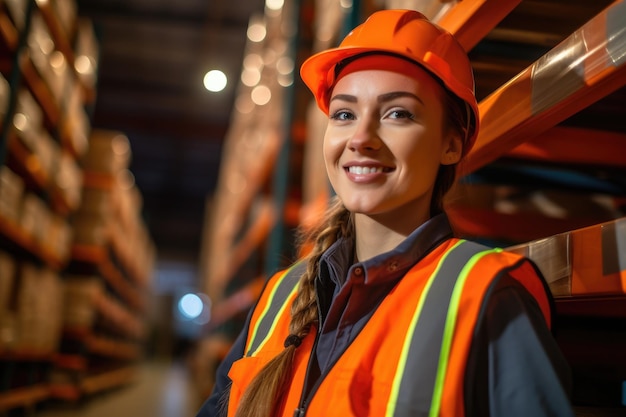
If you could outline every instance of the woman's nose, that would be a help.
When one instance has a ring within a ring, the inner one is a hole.
[[[348,148],[353,151],[374,150],[380,149],[382,143],[378,133],[378,125],[375,121],[364,118],[360,120],[348,142]]]

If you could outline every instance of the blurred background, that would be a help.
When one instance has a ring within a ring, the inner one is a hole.
[[[558,339],[575,372],[575,402],[579,415],[624,415],[626,408],[626,255],[626,88],[626,5],[625,1],[503,0],[496,2],[469,0],[0,0],[0,415],[75,416],[193,416],[211,390],[215,368],[228,350],[267,277],[297,258],[296,233],[316,223],[332,193],[326,181],[320,147],[325,121],[297,74],[300,65],[311,53],[333,46],[371,12],[385,8],[417,9],[455,34],[468,53],[475,71],[482,127],[478,142],[459,172],[459,183],[448,200],[448,211],[459,235],[529,255],[540,265],[555,296],[560,330]]]

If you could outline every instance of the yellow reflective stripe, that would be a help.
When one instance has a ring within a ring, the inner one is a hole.
[[[275,302],[276,302],[275,297],[282,283],[292,270],[298,264],[294,264],[284,272],[275,284],[272,289],[267,302],[262,312],[256,321],[252,331],[252,336],[248,345],[245,350],[251,349],[253,346],[257,345],[253,352],[248,351],[245,356],[254,356],[265,344],[275,328],[277,323],[288,303],[288,301],[297,290],[298,285],[295,285],[284,300],[277,300],[283,303],[277,314],[275,314],[271,325],[267,331],[264,331],[264,334],[259,334],[259,329],[268,312]],[[260,342],[256,340],[259,336],[263,338]]]
[[[269,338],[269,336],[273,333],[279,318],[281,317],[285,309],[289,304],[288,302],[284,302],[282,306],[279,311],[279,314],[277,315],[270,328],[269,331],[264,338],[257,349],[253,352],[252,352],[250,356],[254,356],[257,352],[261,350]],[[288,298],[285,301],[289,300],[297,291],[298,286],[296,285],[290,293]]]
[[[387,417],[393,417],[397,405],[398,395],[403,375],[403,370],[405,369],[408,355],[416,324],[420,317],[423,306],[431,286],[441,267],[446,258],[461,244],[465,241],[459,240],[455,245],[446,252],[439,261],[437,266],[429,278],[421,295],[414,313],[406,336],[404,340],[401,354],[395,374],[385,415]]]
[[[469,274],[477,262],[486,255],[493,253],[501,252],[502,249],[497,248],[477,253],[471,258],[462,269],[456,282],[447,314],[438,367],[429,417],[438,417],[440,410],[444,383],[449,361],[450,351],[455,328],[462,291],[465,283]]]

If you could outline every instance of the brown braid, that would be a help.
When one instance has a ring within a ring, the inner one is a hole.
[[[323,254],[340,236],[353,236],[353,223],[350,214],[339,200],[335,198],[319,227],[306,236],[305,240],[315,242],[314,246],[307,260],[307,268],[300,279],[298,292],[291,309],[290,334],[303,338],[309,333],[311,326],[317,324],[318,318],[316,297],[314,287],[314,281],[317,275],[319,261]],[[252,381],[245,392],[237,409],[235,417],[273,417],[278,409],[287,387],[297,346],[292,344],[286,348],[263,368]]]

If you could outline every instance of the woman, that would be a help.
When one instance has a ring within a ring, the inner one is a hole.
[[[568,399],[569,371],[550,333],[551,301],[545,283],[530,260],[455,238],[442,207],[444,196],[454,181],[455,167],[472,146],[477,134],[478,112],[473,90],[473,76],[467,56],[452,36],[414,11],[388,10],[375,13],[347,36],[339,47],[316,54],[303,64],[300,74],[329,119],[323,145],[327,174],[337,196],[322,225],[309,237],[315,245],[307,258],[270,279],[238,340],[218,371],[218,384],[197,416],[527,416],[573,416]]]

